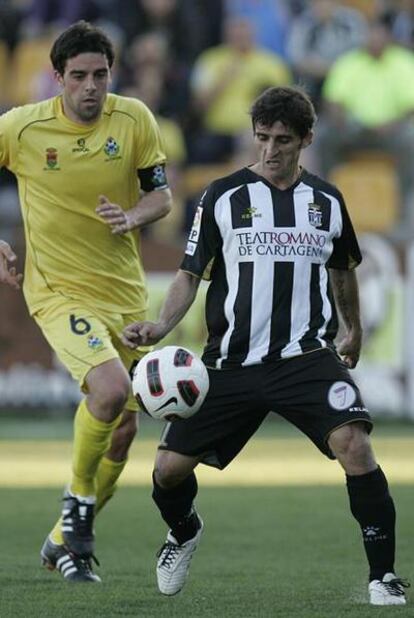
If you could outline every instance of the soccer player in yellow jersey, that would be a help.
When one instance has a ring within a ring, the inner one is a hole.
[[[41,553],[43,562],[49,569],[57,568],[66,579],[76,581],[101,581],[90,566],[94,550],[93,517],[114,492],[116,482],[126,462],[128,449],[136,432],[136,403],[131,393],[129,371],[145,352],[145,347],[133,353],[121,344],[119,335],[128,323],[144,319],[147,300],[137,229],[167,215],[171,207],[171,196],[165,176],[165,157],[158,127],[150,111],[142,102],[108,93],[114,54],[111,42],[103,31],[83,21],[71,26],[58,37],[51,50],[51,60],[62,91],[60,96],[42,102],[13,109],[0,118],[0,163],[16,174],[25,229],[27,249],[23,290],[30,312],[60,359],[79,382],[85,395],[75,414],[72,477],[64,493],[62,516],[44,543]],[[15,256],[8,244],[0,240],[0,282],[19,288],[21,277],[13,265]]]

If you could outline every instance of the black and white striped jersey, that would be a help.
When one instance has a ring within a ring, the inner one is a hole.
[[[205,192],[197,209],[181,267],[185,271],[210,280],[206,301],[206,315],[208,338],[203,358],[208,366],[219,368],[244,366],[293,356],[332,345],[339,326],[329,279],[328,268],[348,270],[360,263],[361,256],[356,237],[341,194],[334,186],[303,170],[297,182],[286,190],[278,189],[248,168],[244,168],[226,177],[214,181]]]

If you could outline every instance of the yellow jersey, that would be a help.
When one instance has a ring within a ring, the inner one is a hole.
[[[38,103],[15,108],[0,117],[0,165],[9,168],[17,177],[19,194],[26,237],[26,255],[24,293],[31,315],[58,297],[81,301],[104,310],[122,313],[146,309],[147,299],[144,276],[139,249],[139,233],[135,231],[120,236],[112,234],[110,228],[95,212],[101,194],[127,211],[138,202],[140,189],[137,170],[151,167],[166,161],[157,123],[148,108],[138,100],[108,93],[100,119],[95,124],[87,126],[73,122],[64,115],[60,96]]]

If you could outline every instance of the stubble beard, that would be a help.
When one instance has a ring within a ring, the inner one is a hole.
[[[77,113],[80,119],[85,122],[91,122],[97,120],[100,116],[102,111],[103,105],[96,105],[98,106],[88,109],[82,108],[80,107],[77,111]]]

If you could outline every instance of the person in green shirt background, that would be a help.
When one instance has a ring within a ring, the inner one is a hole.
[[[401,214],[399,227],[412,235],[414,228],[414,217],[411,213],[414,196],[414,53],[393,43],[390,27],[385,19],[378,18],[370,24],[365,45],[342,56],[332,66],[323,87],[323,98],[324,104],[316,147],[320,169],[323,175],[328,176],[333,168],[356,152],[370,150],[386,152],[393,157],[399,180],[401,199]]]

